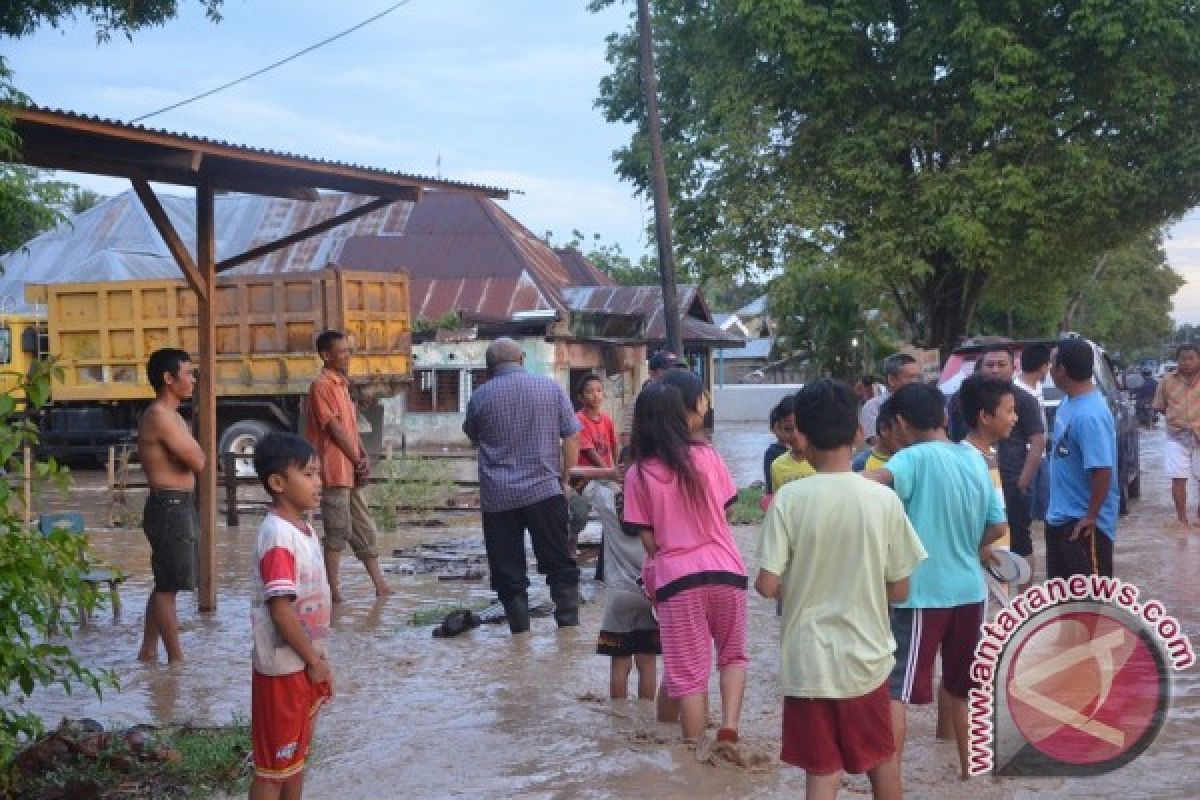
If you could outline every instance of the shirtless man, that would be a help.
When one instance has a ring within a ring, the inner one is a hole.
[[[157,661],[159,639],[163,642],[169,663],[182,661],[176,610],[176,593],[195,589],[196,583],[196,551],[199,527],[194,497],[195,477],[205,466],[205,455],[178,410],[182,402],[192,397],[196,381],[194,368],[187,353],[171,347],[154,351],[147,364],[148,379],[156,393],[156,398],[141,415],[138,434],[138,454],[150,488],[143,516],[143,529],[150,544],[154,587],[147,601],[143,639],[138,657],[142,661]]]

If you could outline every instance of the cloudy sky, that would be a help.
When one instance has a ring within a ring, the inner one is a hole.
[[[638,255],[647,248],[643,231],[651,210],[612,174],[611,152],[628,140],[629,130],[606,123],[593,105],[599,79],[605,74],[604,37],[627,24],[627,6],[589,14],[585,0],[413,0],[375,23],[265,75],[185,107],[147,120],[144,124],[246,144],[403,171],[503,186],[522,191],[504,206],[536,234],[552,231],[563,242],[575,228]],[[17,42],[1,40],[17,85],[37,103],[126,121],[239,77],[357,23],[393,4],[388,0],[336,4],[318,0],[225,0],[222,23],[208,23],[194,2],[183,2],[181,16],[164,27],[98,45],[88,23],[44,30]],[[1167,244],[1170,261],[1190,281],[1174,299],[1177,320],[1200,323],[1200,215],[1192,214],[1172,230]],[[109,194],[127,189],[125,182],[85,176],[67,176]]]

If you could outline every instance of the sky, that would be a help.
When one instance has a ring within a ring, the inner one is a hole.
[[[556,242],[567,242],[575,229],[635,256],[647,251],[645,227],[653,212],[613,171],[612,152],[629,140],[628,127],[606,123],[594,104],[600,79],[606,74],[605,36],[628,26],[629,5],[618,3],[600,13],[588,12],[586,0],[414,0],[359,31],[248,82],[146,121],[145,125],[259,147],[401,171],[506,187],[523,193],[501,204],[536,235],[552,231]],[[86,20],[56,29],[45,27],[23,40],[0,40],[14,73],[14,83],[38,104],[126,121],[246,74],[364,20],[392,4],[392,0],[333,3],[317,0],[224,0],[221,23],[208,22],[197,2],[182,1],[180,16],[163,26],[99,44]],[[1176,321],[1200,323],[1200,213],[1192,212],[1170,230],[1166,242],[1169,262],[1189,281],[1173,299]],[[64,173],[65,178],[110,195],[130,188],[125,181]]]
[[[608,124],[593,104],[605,73],[605,36],[627,25],[627,7],[591,14],[582,0],[413,0],[368,26],[266,74],[215,95],[145,121],[145,125],[248,145],[424,175],[439,175],[448,179],[502,186],[524,193],[501,204],[536,235],[552,231],[556,242],[569,241],[573,228],[636,255],[646,251],[645,224],[653,215],[613,171],[612,152],[629,140],[628,127]],[[208,22],[197,2],[182,1],[180,15],[166,25],[97,44],[93,28],[85,19],[56,30],[45,26],[26,39],[0,41],[14,74],[14,84],[39,104],[125,121],[242,76],[358,23],[393,4],[393,0],[330,3],[325,0],[224,0],[221,23]],[[129,189],[127,181],[63,173],[69,180],[111,194]],[[183,195],[187,189],[159,187]]]

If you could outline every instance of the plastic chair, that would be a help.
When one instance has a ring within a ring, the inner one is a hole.
[[[83,535],[85,528],[83,515],[77,512],[60,512],[41,515],[38,519],[38,530],[43,535],[50,535],[55,529],[62,529],[71,534]],[[91,569],[83,574],[82,579],[90,585],[97,586],[104,584],[108,585],[115,620],[119,614],[120,608],[119,585],[125,581],[126,576],[117,570],[107,569]]]

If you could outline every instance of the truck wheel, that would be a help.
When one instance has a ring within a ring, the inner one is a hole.
[[[265,421],[252,419],[237,421],[229,426],[222,432],[218,446],[219,454],[234,453],[240,457],[235,461],[237,477],[254,477],[252,458],[257,443],[268,434],[278,431],[276,427]],[[218,467],[223,473],[226,461],[222,457],[218,462]]]

